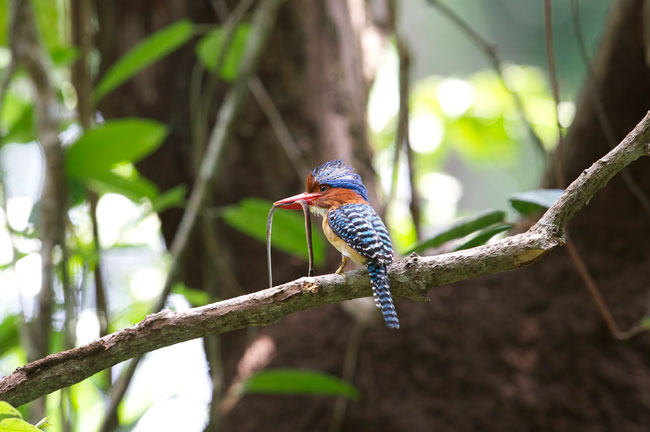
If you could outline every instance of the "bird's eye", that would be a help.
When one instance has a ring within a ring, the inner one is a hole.
[[[320,187],[320,191],[323,192],[327,191],[328,187],[329,186],[323,185]]]

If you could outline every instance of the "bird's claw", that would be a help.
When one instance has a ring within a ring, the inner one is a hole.
[[[344,272],[342,268],[340,268],[334,273],[341,275],[344,279],[346,283],[348,282],[348,278],[346,274]]]

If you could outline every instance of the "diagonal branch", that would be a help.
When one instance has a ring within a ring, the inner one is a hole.
[[[81,381],[102,370],[125,360],[163,347],[211,334],[222,333],[238,329],[271,324],[291,313],[318,306],[370,295],[370,283],[364,270],[349,272],[347,283],[338,275],[328,275],[311,278],[303,278],[275,287],[182,312],[163,311],[149,316],[141,322],[81,347],[51,355],[22,367],[0,380],[0,399],[15,405],[20,405],[58,389]],[[613,176],[639,157],[650,155],[650,111],[628,136],[614,149],[583,172],[534,226],[524,233],[509,237],[490,245],[431,257],[420,257],[414,254],[390,267],[390,283],[395,295],[422,301],[427,301],[427,291],[432,287],[514,269],[533,263],[554,248],[564,244],[563,231],[566,224]]]

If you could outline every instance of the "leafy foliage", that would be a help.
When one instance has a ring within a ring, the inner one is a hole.
[[[8,403],[0,400],[0,432],[41,432],[41,429],[30,424],[23,420],[20,412]]]
[[[126,166],[126,170],[115,170],[120,163],[134,163],[152,152],[159,147],[167,134],[166,127],[148,119],[126,119],[112,120],[87,131],[73,143],[66,153],[66,173],[71,180],[80,182],[99,193],[113,192],[122,194],[136,202],[143,198],[153,199],[157,197],[158,193],[157,187],[148,180],[140,176],[132,165]]]
[[[109,121],[85,132],[68,150],[66,157],[66,174],[72,178],[91,179],[107,172],[119,162],[136,162],[159,147],[167,133],[166,127],[159,123],[150,120],[130,118]]]
[[[493,237],[498,234],[510,229],[515,225],[509,224],[499,224],[499,225],[482,230],[465,242],[463,243],[455,249],[456,251],[461,250],[467,249],[475,247],[482,245],[486,243]]]
[[[224,30],[219,26],[200,39],[196,47],[196,53],[198,58],[205,67],[212,72],[217,72],[218,62],[223,55],[223,61],[221,67],[218,71],[220,77],[225,81],[233,81],[237,76],[241,59],[250,28],[249,23],[241,23],[235,28],[229,45],[224,48]],[[222,53],[225,48],[226,52]]]
[[[514,209],[523,215],[530,215],[551,207],[564,191],[561,189],[540,189],[517,193],[511,196],[510,202]]]
[[[105,74],[99,82],[94,92],[94,99],[98,101],[146,67],[161,59],[188,41],[194,35],[194,25],[188,20],[182,19],[152,34],[133,48],[118,60]]]
[[[409,249],[405,254],[422,251],[431,248],[438,247],[448,241],[464,237],[477,231],[497,223],[502,223],[505,218],[505,212],[501,211],[486,211],[471,217],[463,219],[437,233],[430,238],[419,243]]]
[[[8,350],[14,347],[19,344],[18,322],[19,318],[15,313],[11,315],[7,315],[0,323],[0,357]]]
[[[294,394],[309,395],[332,396],[343,396],[352,399],[359,399],[360,395],[358,390],[350,384],[338,378],[331,375],[319,372],[299,369],[270,369],[260,371],[256,373],[247,380],[244,385],[244,393],[253,394]]]

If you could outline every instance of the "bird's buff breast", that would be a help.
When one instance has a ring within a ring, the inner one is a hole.
[[[322,228],[325,235],[328,241],[341,253],[349,258],[356,263],[360,264],[364,264],[367,262],[367,258],[364,257],[357,252],[353,249],[342,239],[335,234],[331,229],[329,225],[327,219],[326,214],[323,218]]]

